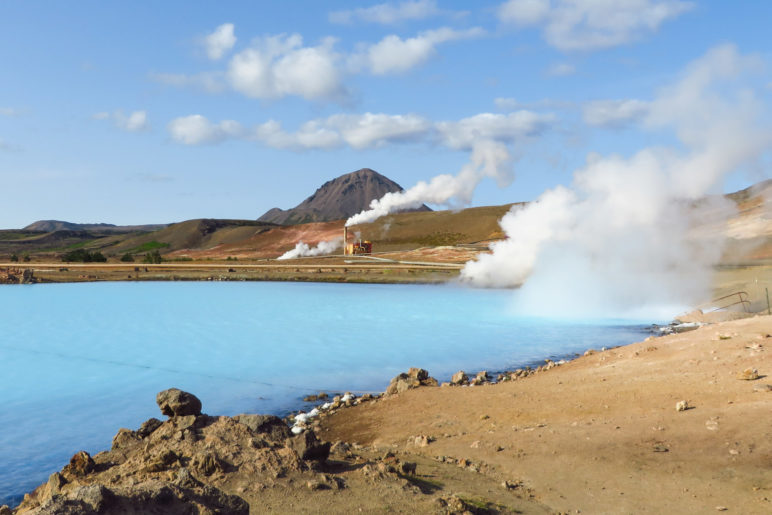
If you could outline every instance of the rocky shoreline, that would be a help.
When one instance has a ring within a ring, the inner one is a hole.
[[[268,415],[245,414],[227,418],[205,415],[196,396],[172,388],[158,394],[156,401],[167,421],[151,418],[135,430],[119,429],[111,449],[92,456],[79,451],[61,471],[26,496],[18,508],[0,507],[0,513],[151,513],[372,512],[439,513],[526,513],[629,512],[644,507],[660,512],[698,513],[725,507],[744,513],[765,513],[772,504],[772,472],[761,464],[772,458],[772,445],[763,422],[772,408],[772,386],[764,381],[772,365],[766,352],[772,327],[769,316],[707,325],[613,349],[591,350],[573,361],[546,361],[544,365],[501,373],[495,379],[485,371],[470,375],[460,371],[442,385],[419,367],[395,376],[383,395],[314,395],[304,400],[318,403],[311,409],[282,419]],[[731,471],[731,479],[715,483]]]

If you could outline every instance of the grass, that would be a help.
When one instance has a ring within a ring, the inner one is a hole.
[[[153,240],[153,241],[146,242],[128,251],[130,253],[141,253],[149,251],[168,247],[171,246],[167,243],[164,243]]]

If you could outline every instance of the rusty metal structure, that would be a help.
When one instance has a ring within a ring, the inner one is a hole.
[[[344,226],[343,233],[343,241],[344,255],[368,255],[372,253],[372,242],[367,240],[363,241],[361,239],[357,242],[352,243],[348,243],[348,230],[346,226]]]

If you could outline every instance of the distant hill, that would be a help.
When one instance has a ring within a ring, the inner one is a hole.
[[[312,222],[322,222],[346,219],[368,208],[372,200],[377,199],[390,192],[398,192],[404,190],[400,185],[386,177],[368,168],[364,168],[357,171],[343,175],[324,184],[313,194],[296,207],[288,210],[273,208],[261,216],[258,220],[285,225],[294,225]],[[408,211],[432,211],[425,205],[420,208]]]
[[[168,224],[137,225],[127,226],[118,226],[111,224],[100,223],[94,224],[81,224],[55,220],[41,220],[33,223],[23,228],[22,231],[29,231],[52,232],[65,230],[66,231],[92,231],[117,233],[134,232],[140,231],[147,232],[154,231],[166,227]]]

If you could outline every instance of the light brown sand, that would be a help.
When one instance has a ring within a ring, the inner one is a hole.
[[[772,391],[761,391],[772,379],[772,316],[760,316],[703,327],[697,330],[596,353],[519,381],[473,387],[418,388],[377,402],[346,409],[323,419],[320,437],[388,448],[416,456],[465,459],[486,478],[520,480],[534,492],[536,500],[557,511],[591,513],[707,513],[725,509],[732,513],[772,513]],[[738,380],[736,375],[748,367],[757,368],[762,377],[754,381]],[[406,445],[410,437],[423,434],[436,439],[426,447]],[[677,413],[676,402],[686,400],[694,408]]]

